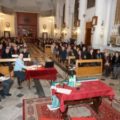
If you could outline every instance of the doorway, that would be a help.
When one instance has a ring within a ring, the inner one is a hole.
[[[91,46],[91,36],[92,26],[92,22],[86,22],[86,28],[85,41],[85,45],[90,46]]]

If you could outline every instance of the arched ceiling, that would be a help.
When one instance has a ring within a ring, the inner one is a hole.
[[[17,12],[31,12],[40,13],[41,15],[45,15],[52,14],[52,16],[55,12],[55,10],[56,2],[58,0],[0,0],[0,6],[5,9],[5,8],[12,11]]]

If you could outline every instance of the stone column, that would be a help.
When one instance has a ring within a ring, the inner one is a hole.
[[[93,34],[92,47],[95,48],[100,48],[107,45],[107,42],[109,37],[107,36],[111,35],[109,33],[110,27],[111,21],[110,23],[111,19],[111,14],[112,16],[111,12],[112,6],[112,1],[114,0],[96,0],[96,5],[95,16],[98,16],[98,21],[96,27],[95,25],[95,30]]]
[[[85,29],[86,19],[85,21],[86,8],[87,0],[79,0],[79,15],[80,23],[80,27],[78,27],[78,33],[77,44],[81,43],[82,41],[84,44],[85,36]]]

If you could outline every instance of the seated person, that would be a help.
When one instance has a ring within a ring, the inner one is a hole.
[[[118,52],[116,52],[112,59],[113,73],[113,77],[111,78],[116,79],[117,79],[119,75],[120,71],[120,56]]]
[[[12,52],[12,54],[19,54],[19,50],[17,46],[14,46]]]
[[[23,51],[23,58],[28,58],[29,56],[29,51],[28,53],[27,48],[24,48]]]
[[[2,95],[3,97],[7,96],[11,96],[11,94],[9,92],[11,87],[13,83],[13,80],[9,77],[5,77],[1,72],[0,75],[0,82],[1,82],[3,87],[3,91]]]
[[[21,89],[22,87],[21,83],[22,83],[23,80],[24,82],[25,78],[25,74],[24,69],[25,69],[28,67],[24,65],[23,57],[23,53],[19,53],[18,57],[15,62],[14,70],[14,74],[18,79],[18,87],[19,85],[18,89]]]
[[[7,46],[2,56],[2,58],[11,58],[10,48],[8,47]]]
[[[12,57],[11,54],[10,49],[11,48],[7,47],[6,48],[2,55],[2,58],[7,59],[11,58]],[[11,63],[9,62],[5,62],[4,65],[6,65],[10,66]]]

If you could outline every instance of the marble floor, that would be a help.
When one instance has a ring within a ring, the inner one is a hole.
[[[33,98],[37,98],[41,96],[39,95],[38,94],[35,86],[35,82],[33,80],[32,82],[31,89],[28,88],[27,83],[25,80],[23,84],[23,89],[19,90],[18,88],[17,90],[17,81],[18,80],[14,79],[14,83],[11,89],[10,93],[12,93],[12,96],[8,97],[7,97],[0,102],[0,120],[22,120],[22,105],[23,99]],[[120,99],[120,80],[113,80],[109,78],[99,77],[102,78],[103,82],[104,82],[109,85],[114,89],[116,94],[115,98],[119,101]],[[44,64],[44,62],[47,58],[38,48],[33,45],[29,44],[31,45],[28,45],[32,60],[36,57],[39,59],[40,63]],[[76,115],[83,116],[88,116],[90,115],[90,111],[86,108],[82,107],[76,108],[74,108],[69,111],[69,114],[72,114],[72,116],[78,116]],[[39,82],[42,87],[43,93],[44,93],[43,96],[51,96],[50,89],[50,83],[47,81],[43,80],[39,81]],[[66,73],[60,68],[56,65],[55,64],[55,68],[56,68],[58,72],[57,79],[59,81],[63,80],[66,76]],[[120,110],[120,105],[117,104],[115,100],[113,105],[116,109]],[[79,113],[76,111],[80,111]],[[41,92],[41,89],[40,90]]]

